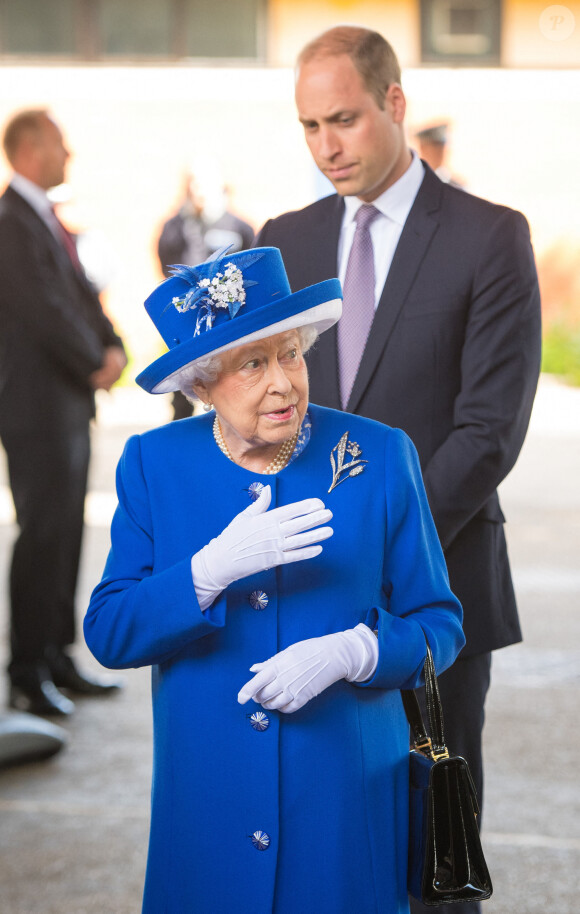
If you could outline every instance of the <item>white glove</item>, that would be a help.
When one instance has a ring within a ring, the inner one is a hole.
[[[289,714],[302,707],[311,699],[340,679],[360,682],[369,679],[375,671],[378,660],[378,640],[367,626],[361,623],[353,629],[295,643],[264,662],[255,664],[249,669],[257,674],[244,685],[238,695],[238,702],[243,705],[251,698],[267,709],[276,709]]]
[[[318,527],[332,519],[332,512],[324,507],[324,503],[318,498],[307,499],[268,511],[271,499],[271,486],[265,486],[257,500],[234,518],[225,530],[193,556],[191,562],[193,582],[201,609],[206,609],[225,587],[235,581],[278,565],[299,561],[317,556],[322,552],[322,545],[315,545],[333,535],[332,527]]]

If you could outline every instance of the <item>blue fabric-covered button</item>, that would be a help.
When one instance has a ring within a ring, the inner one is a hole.
[[[250,724],[254,730],[262,732],[266,730],[269,726],[270,721],[267,715],[262,711],[257,711],[249,715]]]
[[[267,849],[270,844],[270,836],[266,833],[260,830],[255,831],[251,837],[252,843],[257,850],[263,851]]]
[[[264,485],[260,482],[254,482],[249,485],[248,491],[251,501],[256,501],[264,488]]]
[[[255,590],[248,597],[250,604],[254,610],[260,611],[265,609],[268,605],[269,599],[268,595],[263,591],[259,590]]]

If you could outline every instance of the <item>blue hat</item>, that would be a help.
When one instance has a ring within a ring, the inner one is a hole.
[[[171,268],[172,277],[161,283],[145,302],[145,308],[170,350],[150,365],[136,378],[137,383],[151,394],[164,393],[180,389],[179,376],[182,369],[201,357],[226,351],[253,341],[307,325],[314,325],[320,334],[331,326],[342,316],[342,289],[338,279],[329,279],[292,294],[279,249],[272,247],[264,247],[227,255],[227,249],[219,251],[209,260],[195,267],[180,265]]]

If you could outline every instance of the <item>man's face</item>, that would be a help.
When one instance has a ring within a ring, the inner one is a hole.
[[[63,183],[65,177],[65,168],[69,153],[64,143],[63,135],[57,125],[47,117],[43,122],[41,134],[37,147],[41,185],[45,190]]]
[[[384,110],[380,108],[375,98],[366,88],[359,73],[347,55],[316,58],[301,66],[296,83],[296,102],[300,121],[303,125],[308,146],[317,165],[332,183],[339,194],[356,196],[366,202],[373,201],[399,178],[409,166],[411,159],[406,143],[402,126],[405,112],[405,100],[401,87],[392,83],[385,96]]]

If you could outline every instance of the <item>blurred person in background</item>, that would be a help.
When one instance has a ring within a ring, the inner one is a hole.
[[[228,192],[216,157],[207,154],[203,156],[198,155],[190,164],[189,170],[185,177],[185,192],[178,211],[164,223],[158,242],[158,256],[164,276],[169,276],[169,268],[175,264],[193,265],[202,262],[215,252],[229,245],[231,253],[247,249],[253,244],[254,229],[228,209]],[[180,391],[175,391],[172,398],[173,419],[187,418],[192,415],[192,405]]]
[[[6,125],[3,138],[4,152],[14,172],[0,202],[0,436],[7,455],[9,476],[19,532],[14,545],[10,573],[10,707],[40,715],[71,715],[75,705],[64,693],[101,695],[119,686],[109,675],[100,678],[80,672],[69,651],[75,640],[75,595],[83,529],[83,516],[90,452],[89,424],[95,413],[95,389],[110,390],[122,373],[127,361],[122,341],[104,313],[97,294],[81,266],[72,236],[58,219],[46,192],[64,181],[69,154],[61,130],[46,110],[19,111]]]
[[[442,181],[458,188],[465,188],[465,182],[452,173],[448,167],[449,145],[449,124],[442,122],[426,126],[414,132],[413,136],[416,141],[420,158],[429,165],[429,166]]]
[[[481,802],[483,791],[482,731],[491,672],[491,651],[522,640],[497,487],[516,463],[528,427],[540,369],[541,321],[539,288],[528,226],[523,214],[491,203],[441,181],[407,144],[404,125],[406,106],[397,56],[379,33],[350,25],[331,29],[309,43],[298,57],[295,100],[307,144],[318,166],[338,192],[296,212],[288,213],[266,223],[255,243],[280,247],[294,291],[338,274],[344,286],[343,317],[307,355],[313,402],[369,417],[406,431],[418,450],[430,505],[445,555],[452,589],[463,605],[466,645],[458,660],[440,679],[449,748],[467,759]],[[477,911],[479,904],[454,904],[455,914]],[[411,911],[425,908],[413,899]]]

